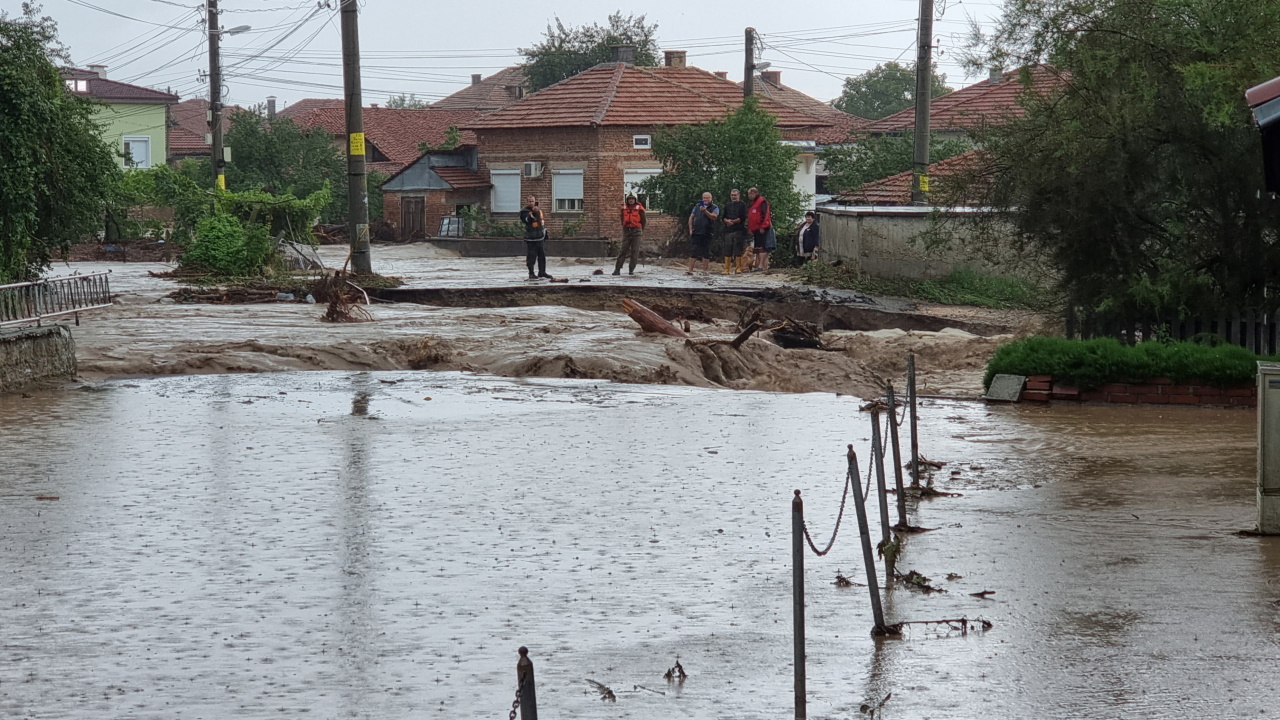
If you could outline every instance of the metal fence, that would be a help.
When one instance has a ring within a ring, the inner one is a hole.
[[[1075,338],[1113,337],[1129,344],[1164,337],[1175,340],[1185,340],[1210,335],[1219,337],[1223,343],[1238,345],[1259,354],[1268,355],[1280,353],[1280,312],[1272,313],[1255,310],[1233,310],[1228,312],[1206,313],[1182,317],[1172,315],[1135,322],[1116,321],[1112,319],[1101,321],[1082,312],[1067,314],[1067,336]]]
[[[48,279],[0,286],[0,326],[28,323],[40,324],[43,319],[70,314],[75,314],[77,325],[79,321],[78,312],[111,306],[109,271],[96,273]]]

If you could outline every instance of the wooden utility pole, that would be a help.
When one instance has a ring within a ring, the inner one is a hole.
[[[347,229],[350,240],[352,271],[358,275],[372,274],[369,237],[368,202],[366,180],[366,154],[363,124],[357,4],[356,0],[342,0],[340,5],[347,143],[348,215]]]
[[[743,90],[744,98],[753,95],[754,91],[755,57],[754,58],[755,42],[755,30],[751,27],[745,28],[745,56]]]
[[[932,43],[934,4],[933,0],[920,0],[917,50],[913,169],[912,204],[925,206],[928,202],[929,183],[930,117],[932,74]]]
[[[222,78],[220,56],[220,31],[218,17],[218,0],[207,0],[207,23],[209,56],[210,109],[209,122],[211,141],[211,164],[215,189],[223,190],[226,188],[225,177],[225,163],[223,147],[221,90],[222,86]]]

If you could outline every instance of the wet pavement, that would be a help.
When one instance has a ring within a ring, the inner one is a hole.
[[[452,373],[309,373],[149,378],[0,398],[0,718],[493,718],[511,708],[517,646],[532,649],[542,718],[778,718],[791,713],[790,496],[801,488],[815,542],[825,543],[836,516],[848,442],[865,452],[870,429],[856,398],[554,380],[518,381]],[[847,718],[891,692],[884,718],[1179,718],[1275,716],[1280,540],[1234,535],[1253,524],[1254,415],[1243,411],[1096,406],[987,406],[972,402],[924,401],[921,426],[923,454],[945,464],[937,485],[963,495],[910,504],[912,523],[938,530],[908,538],[899,570],[918,570],[947,592],[927,595],[901,586],[883,592],[889,621],[982,617],[993,629],[961,635],[913,625],[902,639],[873,641],[865,587],[835,588],[836,571],[864,580],[851,510],[828,557],[807,556],[810,718]],[[691,677],[679,687],[661,679],[677,657]],[[587,678],[614,689],[618,703],[602,703]]]

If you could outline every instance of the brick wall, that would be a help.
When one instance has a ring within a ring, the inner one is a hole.
[[[617,212],[624,199],[624,172],[629,169],[657,169],[661,166],[648,149],[633,148],[633,135],[653,135],[652,127],[614,127],[596,128],[580,127],[575,128],[540,128],[479,130],[478,137],[480,175],[487,177],[492,168],[510,169],[522,166],[524,162],[542,162],[545,170],[540,178],[521,178],[521,199],[533,193],[545,211],[553,208],[552,171],[559,168],[583,169],[583,221],[577,233],[579,237],[603,237],[619,241],[622,234]],[[678,227],[678,220],[650,212],[645,245],[649,250],[664,243]],[[551,235],[563,237],[564,223],[578,220],[578,213],[557,213],[547,212],[547,225]],[[494,214],[499,219],[515,219],[517,214]]]
[[[1175,384],[1170,378],[1154,378],[1142,383],[1106,384],[1094,391],[1081,391],[1074,387],[1053,381],[1052,375],[1029,376],[1020,398],[1025,401],[1073,400],[1071,401],[1142,404],[1235,406],[1256,407],[1256,386],[1252,384],[1226,388],[1200,383]]]
[[[420,197],[424,199],[424,230],[426,236],[434,236],[439,233],[441,218],[454,215],[457,205],[488,206],[488,189],[466,189],[451,191],[409,191],[384,193],[384,219],[393,226],[397,240],[410,240],[401,234],[403,197]]]

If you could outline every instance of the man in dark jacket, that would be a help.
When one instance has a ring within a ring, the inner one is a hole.
[[[724,274],[730,274],[734,272],[746,272],[746,264],[742,257],[744,253],[747,234],[746,222],[747,218],[747,205],[741,200],[739,189],[732,189],[730,195],[730,202],[723,207],[722,220],[724,225],[726,253]]]
[[[527,204],[520,212],[520,220],[525,226],[524,238],[526,243],[526,263],[530,279],[542,278],[553,279],[546,271],[546,257],[545,252],[546,232],[543,213],[539,207],[536,197],[531,195],[527,199]],[[538,271],[536,276],[534,270],[536,261]]]

